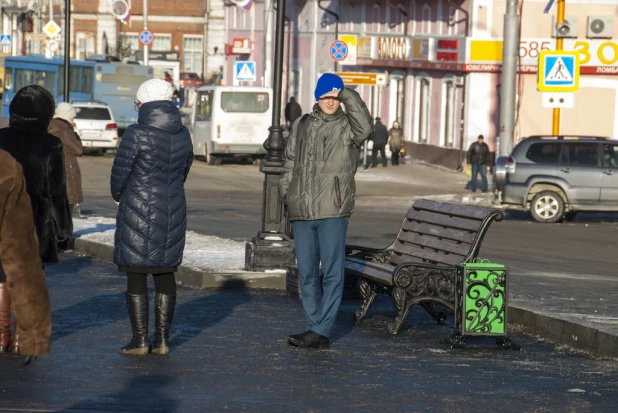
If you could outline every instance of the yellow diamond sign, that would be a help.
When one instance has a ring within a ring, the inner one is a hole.
[[[46,23],[42,29],[42,30],[48,37],[52,38],[58,35],[61,31],[61,27],[56,23],[52,20],[50,20],[47,24]]]

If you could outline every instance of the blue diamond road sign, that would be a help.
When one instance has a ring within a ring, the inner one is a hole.
[[[347,57],[348,53],[348,47],[346,43],[340,40],[336,40],[331,44],[330,49],[330,56],[333,60],[338,61],[343,60]]]

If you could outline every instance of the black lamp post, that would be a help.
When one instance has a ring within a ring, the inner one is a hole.
[[[268,152],[260,167],[260,171],[265,174],[263,190],[262,219],[262,228],[252,240],[246,244],[246,250],[245,269],[249,271],[260,271],[268,269],[282,269],[295,263],[293,243],[281,230],[283,206],[278,191],[278,180],[282,171],[285,142],[283,136],[283,128],[280,123],[283,69],[283,59],[285,28],[285,0],[276,0],[276,26],[273,86],[273,106],[272,125],[269,129],[269,136],[263,146]]]

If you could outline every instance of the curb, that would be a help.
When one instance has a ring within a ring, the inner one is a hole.
[[[596,357],[618,359],[618,336],[576,323],[539,313],[513,305],[509,305],[509,323],[520,327],[523,332],[552,342],[561,345],[584,351]],[[176,274],[177,284],[198,289],[215,288],[237,288],[268,289],[286,291],[286,272],[274,272],[270,273],[235,270],[221,271],[198,271],[180,265]],[[78,238],[74,240],[74,250],[79,253],[112,262],[113,256],[113,246],[103,244],[84,239]]]
[[[181,265],[176,272],[176,276],[177,284],[188,287],[200,289],[213,288],[247,288],[266,289],[285,290],[286,286],[286,276],[285,272],[251,272],[239,270],[207,271],[199,271]],[[113,246],[99,243],[77,237],[74,241],[74,251],[86,255],[111,262],[113,261]]]

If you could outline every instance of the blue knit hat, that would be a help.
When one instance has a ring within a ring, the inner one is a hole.
[[[342,79],[338,75],[331,73],[325,73],[318,79],[315,91],[315,96],[316,100],[319,100],[321,96],[325,94],[334,90],[340,90],[344,88],[344,83]]]

